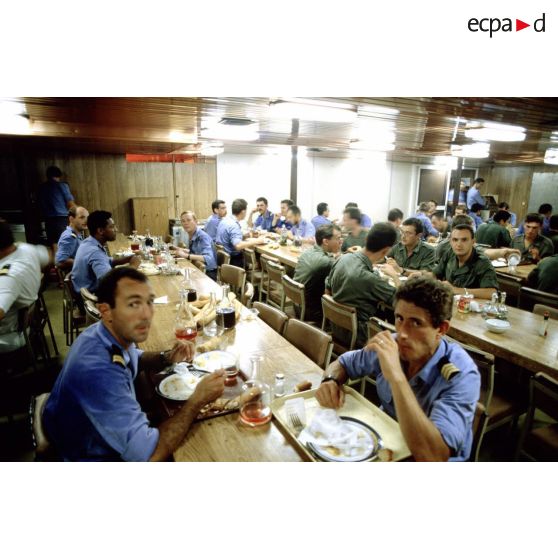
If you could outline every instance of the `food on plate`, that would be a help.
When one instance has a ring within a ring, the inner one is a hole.
[[[304,380],[295,385],[295,390],[296,392],[300,392],[308,390],[312,388],[312,382],[308,380]]]

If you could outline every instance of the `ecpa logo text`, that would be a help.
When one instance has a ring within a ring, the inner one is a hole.
[[[512,18],[480,18],[482,19],[472,18],[468,22],[468,29],[472,32],[488,32],[491,39],[495,32],[505,32],[520,31],[532,25],[519,19],[515,19],[515,30],[513,27]],[[532,26],[535,32],[545,32],[545,13],[543,13],[541,17],[535,20]]]

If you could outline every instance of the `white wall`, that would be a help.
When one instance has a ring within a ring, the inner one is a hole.
[[[245,198],[248,203],[248,211],[256,207],[256,198],[261,196],[266,197],[269,203],[269,209],[273,212],[279,212],[281,199],[289,198],[290,188],[290,155],[287,151],[286,155],[264,155],[223,153],[217,157],[217,189],[218,197],[226,201],[229,211],[229,216],[232,201],[237,198]]]
[[[414,214],[418,187],[418,165],[414,165],[409,163],[403,163],[393,162],[391,164],[389,208],[399,208],[404,214],[405,219]]]

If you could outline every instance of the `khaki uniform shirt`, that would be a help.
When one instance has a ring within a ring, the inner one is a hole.
[[[477,228],[476,237],[476,242],[482,244],[488,245],[492,248],[496,248],[509,247],[511,244],[511,238],[510,234],[506,228],[494,222],[492,223],[484,223]]]
[[[355,307],[357,311],[358,327],[357,345],[363,345],[367,339],[367,319],[377,314],[378,306],[380,301],[392,307],[396,290],[374,270],[371,262],[363,252],[342,255],[335,263],[326,281],[326,287],[330,290],[335,301],[344,304]]]
[[[477,250],[473,249],[471,256],[463,266],[459,268],[459,263],[457,257],[452,250],[446,253],[433,271],[434,275],[441,280],[446,280],[452,285],[459,288],[477,289],[478,288],[499,288],[495,270],[489,259],[485,256],[480,254]]]
[[[323,250],[322,246],[314,245],[312,248],[302,253],[295,268],[294,276],[294,280],[305,285],[306,311],[305,319],[320,322],[321,326],[322,314],[321,297],[324,293],[325,289],[325,281],[330,272],[335,260],[332,255]]]
[[[528,277],[528,282],[531,287],[542,291],[554,294],[558,294],[558,254],[547,258],[546,258],[539,263],[536,268],[532,270]]]
[[[407,249],[403,244],[399,243],[394,246],[388,254],[388,257],[394,258],[398,265],[404,269],[423,270],[431,271],[436,265],[436,256],[434,248],[420,240],[413,250],[410,256],[407,255]]]
[[[533,259],[529,253],[529,249],[532,247],[538,249],[539,253],[539,258],[541,259],[554,254],[554,247],[552,241],[542,235],[538,235],[532,243],[526,248],[525,245],[525,235],[521,234],[513,238],[512,247],[521,251],[521,261],[533,263]]]
[[[346,252],[349,248],[355,246],[364,247],[366,243],[366,237],[367,239],[368,230],[362,229],[360,233],[356,237],[350,234],[347,236],[343,242],[341,250],[342,252]]]

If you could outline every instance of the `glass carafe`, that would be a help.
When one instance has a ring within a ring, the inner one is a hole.
[[[181,296],[186,296],[188,302],[192,302],[196,301],[197,297],[197,292],[192,282],[191,277],[191,269],[187,267],[183,269],[183,279],[180,285],[180,292]]]
[[[262,374],[261,365],[264,358],[260,356],[254,356],[250,358],[251,364],[250,379],[246,381],[243,387],[243,392],[240,398],[240,418],[243,423],[250,426],[257,426],[265,424],[270,421],[272,416],[271,403],[272,396],[270,386],[262,380]]]
[[[228,284],[222,286],[223,295],[221,300],[217,306],[216,311],[218,328],[222,331],[231,329],[235,327],[235,312],[234,307],[229,298],[229,292],[230,288]]]
[[[197,335],[197,324],[191,312],[186,295],[181,293],[181,301],[177,313],[175,321],[175,335],[178,340],[193,340]]]
[[[202,318],[203,328],[203,332],[205,336],[210,337],[214,337],[218,334],[218,330],[216,312],[216,300],[215,293],[211,292],[210,295],[210,299],[209,303],[204,311]]]

